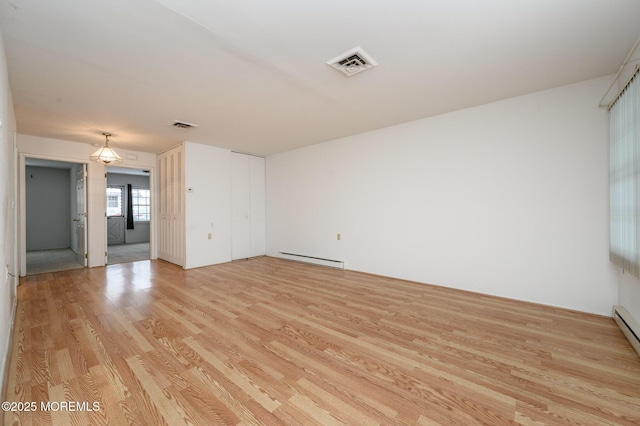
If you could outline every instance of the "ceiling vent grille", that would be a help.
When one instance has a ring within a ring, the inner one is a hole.
[[[356,74],[369,69],[378,65],[379,64],[359,46],[358,46],[328,61],[327,64],[340,71],[349,77]]]
[[[198,125],[182,121],[176,120],[170,125],[173,127],[182,129],[186,129],[198,127]]]

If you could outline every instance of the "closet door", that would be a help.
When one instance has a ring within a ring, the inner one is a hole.
[[[261,157],[249,156],[250,194],[250,254],[252,257],[266,255],[266,245],[265,241],[266,229],[265,219],[266,215],[265,211],[266,207],[265,194],[265,159]]]
[[[231,193],[232,197],[232,260],[242,259],[251,257],[251,252],[250,197],[250,189],[249,156],[244,154],[232,153],[232,189]]]
[[[264,158],[252,156],[244,154],[232,153],[232,259],[235,260],[264,255],[266,251],[265,242],[265,162]]]
[[[158,249],[158,257],[181,266],[185,266],[185,238],[184,185],[183,148],[180,146],[158,155],[158,166],[159,192],[158,196],[159,208]]]

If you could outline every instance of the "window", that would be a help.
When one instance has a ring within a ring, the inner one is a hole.
[[[123,187],[107,187],[107,216],[113,217],[114,216],[124,216],[123,209]]]
[[[132,188],[132,196],[133,216],[135,222],[146,222],[150,221],[150,189]]]
[[[610,109],[610,257],[611,261],[640,279],[640,253],[638,249],[640,238],[640,227],[638,226],[640,218],[640,82],[637,72],[633,78]]]

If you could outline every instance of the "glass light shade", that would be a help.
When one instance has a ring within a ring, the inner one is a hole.
[[[122,162],[122,158],[111,148],[106,144],[105,146],[97,150],[94,154],[90,156],[90,160],[95,161],[99,161],[105,164],[120,163]]]

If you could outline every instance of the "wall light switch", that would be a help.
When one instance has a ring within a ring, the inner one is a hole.
[[[341,235],[339,232],[337,235],[337,240],[340,241],[341,239]]]
[[[212,233],[208,233],[208,239],[211,240],[212,238]]]

